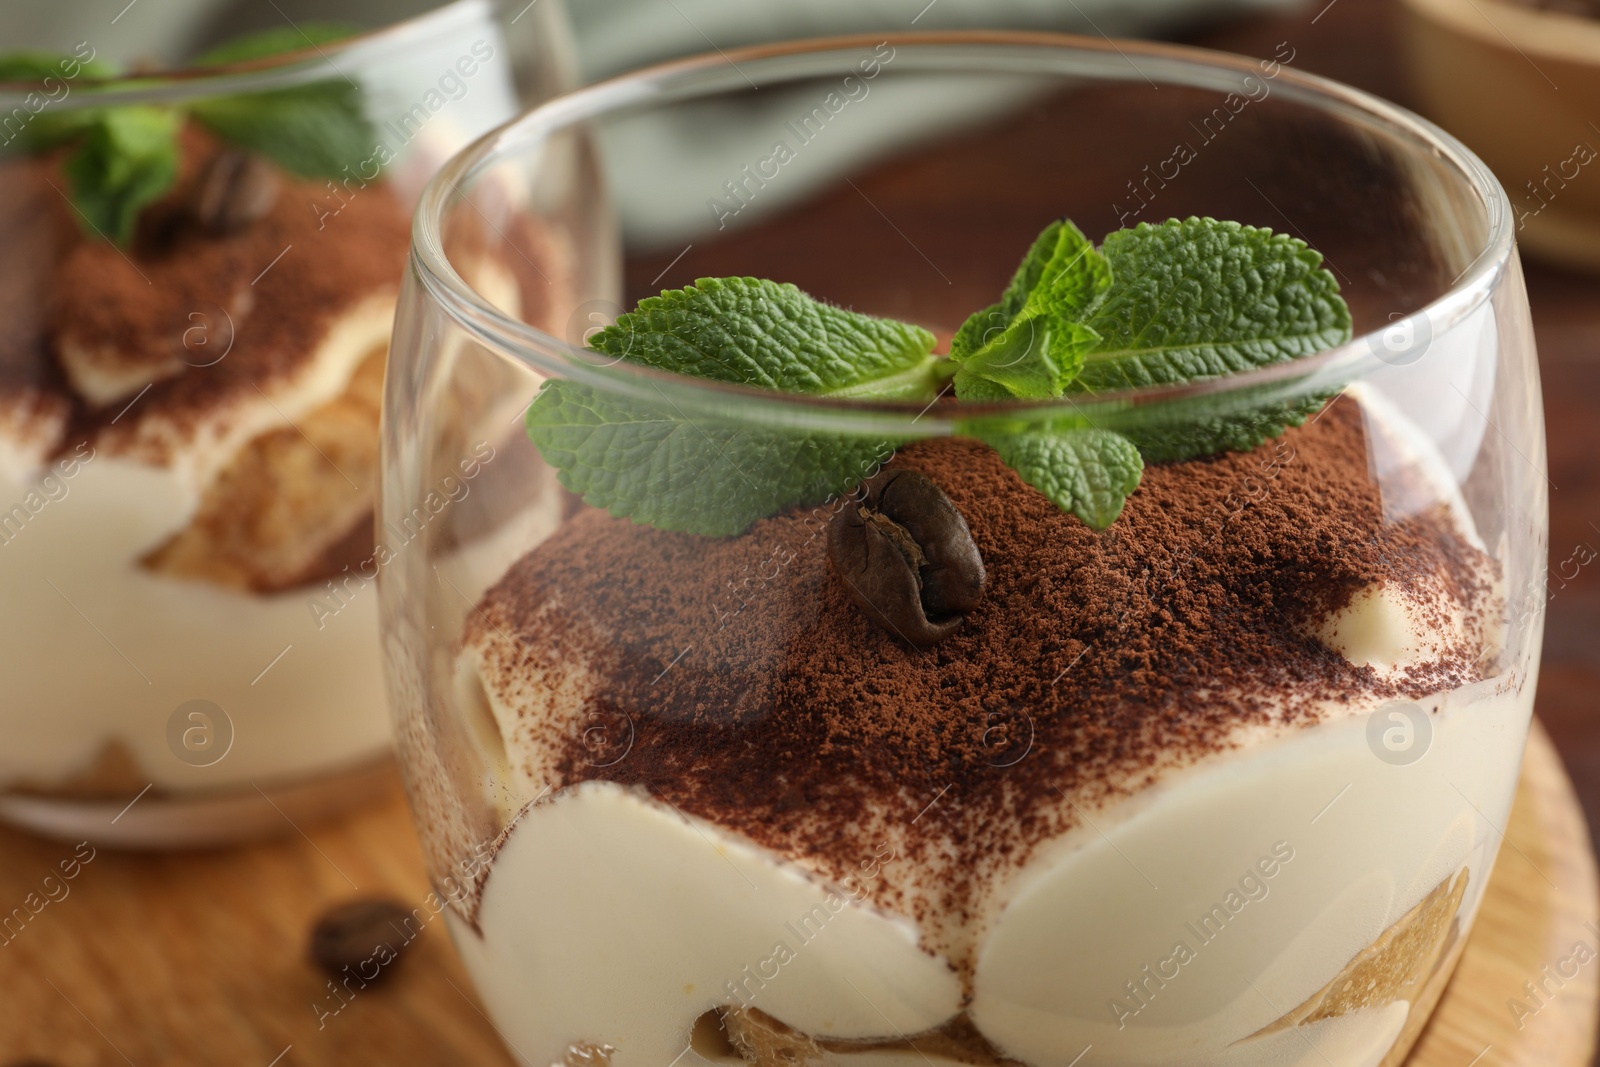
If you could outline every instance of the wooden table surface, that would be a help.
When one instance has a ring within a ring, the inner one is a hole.
[[[437,917],[429,919],[428,888],[406,805],[396,782],[379,803],[348,817],[288,832],[280,840],[241,848],[164,855],[85,850],[0,827],[0,896],[10,908],[35,895],[34,917],[0,935],[0,1065],[7,1067],[506,1067],[523,1063],[503,1047]],[[1579,965],[1547,1002],[1516,1017],[1506,1006],[1511,997],[1527,1001],[1521,984],[1571,956],[1577,941],[1592,944],[1597,912],[1595,862],[1584,845],[1585,827],[1546,735],[1535,727],[1500,857],[1454,978],[1404,1067],[1581,1067],[1593,1047],[1600,971]],[[306,956],[307,930],[329,906],[370,895],[395,899],[425,921],[383,985],[336,995]]]

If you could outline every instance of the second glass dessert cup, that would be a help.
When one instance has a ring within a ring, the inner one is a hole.
[[[550,5],[514,26],[491,3],[465,0],[372,32],[287,27],[209,52],[185,68],[120,77],[106,59],[114,42],[92,36],[67,55],[6,57],[0,101],[0,553],[0,588],[8,610],[0,632],[0,671],[8,685],[0,720],[0,818],[46,834],[132,846],[196,845],[292,831],[292,825],[371,797],[394,780],[376,634],[374,523],[380,386],[416,195],[438,166],[473,137],[566,86],[560,6]]]
[[[544,106],[456,158],[423,197],[386,391],[381,518],[417,528],[379,578],[385,648],[409,796],[458,947],[500,1032],[529,1063],[931,1063],[1118,1064],[1397,1064],[1426,1021],[1470,930],[1505,826],[1530,718],[1542,626],[1546,504],[1536,362],[1505,196],[1471,153],[1424,121],[1363,94],[1293,72],[1292,53],[1258,61],[1167,47],[1026,34],[810,42],[685,62],[607,83]],[[1354,317],[1354,339],[1313,356],[1187,383],[1082,391],[1066,400],[978,404],[805,396],[671,375],[581,343],[636,298],[707,275],[772,277],[846,308],[917,322],[946,338],[999,292],[1036,233],[1064,215],[1096,240],[1119,226],[1204,215],[1291,232],[1325,255]],[[873,616],[852,589],[877,566],[849,554],[862,515],[925,507],[887,499],[921,475],[944,493],[983,564],[982,599],[946,611],[930,641],[908,620]],[[1033,489],[978,439],[993,429],[1116,433],[1139,443],[1146,470],[1119,517],[1098,531]],[[469,280],[486,263],[543,265],[544,329]],[[1300,421],[1247,451],[1191,446]],[[619,203],[628,286],[620,283],[603,189]],[[553,269],[551,240],[577,253]]]

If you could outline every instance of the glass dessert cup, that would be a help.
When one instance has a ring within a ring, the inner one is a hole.
[[[830,40],[711,56],[629,76],[556,100],[483,140],[449,164],[422,197],[384,404],[382,523],[419,529],[379,578],[384,643],[403,771],[435,886],[487,1012],[525,1063],[925,1063],[1116,1064],[1397,1064],[1425,1023],[1470,930],[1508,815],[1532,704],[1543,618],[1546,503],[1537,367],[1506,198],[1479,160],[1435,127],[1387,103],[1292,70],[1292,48],[1265,62],[1160,45],[1000,34]],[[921,323],[945,338],[1000,291],[1035,233],[1065,215],[1095,240],[1119,226],[1196,214],[1288,230],[1325,254],[1354,315],[1354,340],[1320,354],[1209,380],[985,405],[805,397],[676,376],[581,347],[585,332],[654,290],[711,275],[769,276],[846,307]],[[915,469],[938,483],[966,520],[988,575],[983,598],[941,642],[919,649],[877,625],[852,602],[830,537],[860,495],[853,485],[714,538],[615,517],[567,492],[551,462],[609,470],[635,518],[657,523],[693,493],[703,514],[764,513],[775,480],[832,446],[864,456],[859,477]],[[971,431],[982,424],[1114,430],[1141,442],[1147,470],[1119,518],[1097,533],[1022,482]],[[523,433],[524,412],[551,381],[639,414],[634,426],[546,456]],[[465,268],[481,255],[530,266],[553,238],[578,250],[535,320],[474,287]],[[1309,417],[1254,449],[1173,461],[1177,443],[1292,409]],[[622,289],[604,189],[619,203],[628,288]]]
[[[287,52],[117,80],[90,39],[27,82],[0,86],[0,273],[0,594],[9,608],[0,630],[0,668],[9,689],[0,717],[0,817],[46,834],[131,845],[203,844],[275,832],[369,796],[393,778],[376,627],[373,527],[382,374],[416,198],[427,178],[465,142],[563,87],[559,5],[512,28],[489,3],[444,5],[412,20],[335,42],[294,37]],[[125,219],[110,208],[117,166],[154,183],[153,199]],[[156,147],[129,145],[154,128]]]

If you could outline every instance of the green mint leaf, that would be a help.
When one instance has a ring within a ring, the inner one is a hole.
[[[1230,222],[1193,218],[1119,231],[1108,236],[1103,249],[1114,270],[1114,285],[1088,321],[1104,339],[1089,355],[1071,390],[1087,392],[1201,380],[1299,358],[1346,342],[1352,334],[1350,314],[1332,274],[1321,267],[1322,257],[1296,238]],[[1329,399],[1322,395],[1285,400],[1269,397],[1254,405],[1236,394],[1156,407],[1149,419],[1122,426],[1149,462],[1167,462],[1231,451],[1248,451],[1302,422]]]
[[[1057,319],[1075,320],[1083,317],[1105,293],[1112,279],[1111,267],[1077,226],[1068,220],[1060,220],[1047,227],[1034,242],[1002,296],[1000,307],[1011,318],[1028,309],[1044,310]]]
[[[958,399],[971,400],[1021,398],[1044,399],[1060,396],[1080,372],[1086,355],[1102,340],[1096,332],[1080,323],[1054,320],[1048,315],[1029,313],[1015,319],[1000,334],[963,360],[953,380]]]
[[[1301,425],[1332,398],[1331,394],[1317,394],[1291,400],[1263,399],[1257,404],[1242,403],[1242,397],[1224,395],[1217,397],[1202,397],[1153,409],[1155,413],[1148,419],[1127,418],[1118,428],[1137,444],[1147,463],[1180,461],[1227,452],[1247,452],[1282,434],[1289,427]]]
[[[668,401],[657,404],[612,396],[579,382],[552,380],[545,383],[526,416],[527,432],[545,460],[557,468],[561,484],[614,515],[663,529],[716,537],[742,533],[752,522],[798,504],[819,502],[846,490],[868,477],[891,456],[896,445],[886,441],[756,428],[743,423],[688,418]]]
[[[378,148],[375,129],[363,112],[359,88],[341,77],[276,91],[211,99],[193,105],[193,116],[225,140],[262,155],[302,178],[335,177],[372,159]],[[258,59],[346,39],[360,32],[357,27],[333,23],[303,23],[247,35],[211,49],[195,61],[196,67],[218,66]]]
[[[1299,240],[1235,223],[1193,218],[1113,232],[1097,254],[1071,223],[1054,224],[1036,240],[999,303],[968,319],[951,343],[951,358],[960,364],[953,383],[961,400],[1036,398],[1200,380],[1297,358],[1340,344],[1351,336],[1350,315],[1319,255]],[[1327,398],[1266,399],[1252,406],[1235,396],[1163,406],[1119,421],[1120,434],[1084,428],[1023,432],[978,432],[1030,484],[1095,528],[1103,528],[1120,513],[1124,497],[1136,487],[1143,462],[1181,460],[1226,451],[1246,451],[1302,422]]]
[[[1003,402],[1016,399],[1015,395],[1002,384],[973,376],[969,376],[958,382],[953,382],[958,400],[970,403]]]
[[[650,297],[589,340],[601,352],[662,369],[708,379],[811,395],[895,398],[926,396],[934,380],[933,335],[921,327],[841,309],[815,300],[791,284],[739,277],[699,279],[691,286]]]
[[[1035,241],[997,304],[967,319],[951,343],[951,359],[960,365],[953,380],[957,396],[968,401],[1010,398],[1045,399],[1060,395],[1080,372],[1085,355],[1099,340],[1098,334],[1080,322],[1103,297],[1112,284],[1111,266],[1073,223],[1064,220],[1051,224]]]
[[[1071,222],[1053,223],[1034,243],[998,302],[968,318],[952,339],[949,361],[941,368],[930,355],[933,337],[918,327],[856,314],[815,302],[793,286],[750,278],[710,279],[648,299],[591,340],[601,352],[677,373],[816,396],[929,397],[947,376],[963,401],[1034,399],[1213,378],[1304,356],[1343,343],[1351,334],[1350,315],[1319,255],[1298,240],[1240,224],[1194,218],[1113,233],[1097,251]],[[614,514],[669,529],[713,535],[737,534],[759,517],[843,491],[866,477],[890,455],[896,443],[689,418],[675,404],[613,398],[579,382],[548,382],[528,412],[528,433],[566,485]],[[1144,464],[1254,448],[1317,411],[1326,397],[1285,398],[1277,387],[1267,387],[1257,402],[1236,393],[1123,411],[1112,430],[1059,421],[1034,428],[994,417],[967,423],[962,432],[988,443],[1029,485],[1097,530],[1112,524],[1141,480]]]
[[[346,39],[361,32],[360,28],[348,24],[313,22],[303,22],[293,26],[285,26],[240,36],[209,50],[196,58],[193,65],[199,67],[228,65],[281,54]]]
[[[1005,329],[1012,317],[1005,314],[1001,304],[997,303],[973,314],[967,318],[952,337],[949,348],[949,359],[955,363],[960,363]]]
[[[1144,467],[1138,446],[1117,432],[1090,428],[1039,429],[1017,432],[975,430],[975,435],[986,442],[1020,477],[1065,511],[1077,516],[1094,529],[1105,529],[1119,517],[1128,496],[1138,487]]]
[[[179,153],[176,136],[182,119],[172,110],[150,107],[122,107],[97,112],[64,168],[72,190],[72,198],[89,230],[125,246],[134,237],[139,211],[169,189],[176,177]]]
[[[209,99],[193,105],[192,116],[225,140],[266,157],[293,174],[309,178],[340,176],[346,168],[355,168],[373,158],[378,146],[374,127],[362,111],[360,89],[344,81],[330,80],[276,91]]]
[[[660,404],[610,396],[581,383],[551,380],[541,390],[526,415],[529,436],[568,488],[613,514],[661,528],[719,537],[740,533],[754,520],[796,505],[821,501],[860,482],[893,453],[893,441],[760,427],[688,415],[664,398]],[[935,394],[934,335],[919,327],[856,313],[817,302],[794,286],[753,278],[709,278],[647,299],[589,340],[593,347],[616,358],[701,378],[816,396],[871,398],[921,398]]]
[[[1088,356],[1072,389],[1093,392],[1195,381],[1279,363],[1337,346],[1351,337],[1351,318],[1332,275],[1320,267],[1322,256],[1297,239],[1232,222],[1193,218],[1117,231],[1107,237],[1102,250],[1116,281],[1085,323],[1104,339]]]

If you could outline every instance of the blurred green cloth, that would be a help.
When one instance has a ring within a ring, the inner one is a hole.
[[[1043,84],[1027,77],[998,74],[978,78],[882,77],[853,81],[848,108],[827,125],[827,136],[801,140],[786,130],[820,103],[818,85],[767,86],[732,105],[687,106],[607,124],[598,137],[626,237],[633,247],[676,245],[756,218],[802,199],[830,181],[925,137],[990,120],[1029,99]],[[586,83],[675,57],[813,36],[896,33],[961,28],[1053,30],[1116,38],[1168,33],[1215,19],[1295,5],[1301,0],[564,0],[574,35],[558,47]],[[85,39],[112,62],[180,63],[198,49],[241,32],[313,20],[380,27],[443,6],[431,0],[63,0],[5,0],[0,22],[8,46],[68,50]],[[387,85],[368,85],[371,116],[380,121],[405,111],[415,96],[411,82],[425,86],[447,67],[460,42],[442,39],[385,68]],[[558,37],[560,0],[504,0],[498,20],[510,30],[498,53],[507,57],[533,50],[529,33]],[[507,117],[515,105],[479,90],[449,109],[458,144]],[[731,189],[748,167],[769,158],[781,139],[799,155],[745,204]],[[485,0],[461,0],[430,22],[462,22],[463,34],[494,21]]]
[[[1050,30],[1114,36],[1141,36],[1169,32],[1222,17],[1293,5],[1297,0],[669,0],[667,0],[565,0],[576,35],[579,67],[585,80],[596,80],[668,58],[744,45],[813,36],[961,28]],[[125,0],[7,0],[0,7],[0,36],[5,48],[68,50],[79,41],[90,40],[103,57],[126,63],[140,61],[181,62],[203,44],[238,31],[280,25],[288,21],[346,21],[376,28],[442,5],[428,0]],[[519,16],[528,0],[504,0],[506,18]],[[560,4],[563,0],[532,0],[536,3]]]
[[[816,36],[962,28],[1051,30],[1096,35],[1131,37],[1169,32],[1231,15],[1294,6],[1298,0],[931,0],[738,0],[568,0],[568,10],[578,43],[580,67],[585,80],[594,80],[673,57],[752,44]]]

